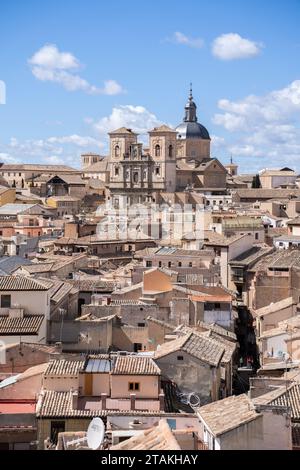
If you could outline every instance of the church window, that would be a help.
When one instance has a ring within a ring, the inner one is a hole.
[[[173,153],[173,146],[171,145],[169,145],[168,154],[169,152],[169,157],[171,157],[172,159]]]
[[[160,150],[160,145],[156,144],[158,145],[155,145],[155,157],[160,157],[160,153],[161,149]]]
[[[116,159],[117,158],[120,156],[120,149],[119,145],[116,145],[114,149]]]

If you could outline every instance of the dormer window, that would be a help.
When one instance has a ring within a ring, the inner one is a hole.
[[[160,157],[161,153],[160,145],[156,144],[158,145],[155,145],[155,157]]]

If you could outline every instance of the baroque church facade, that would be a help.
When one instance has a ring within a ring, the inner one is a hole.
[[[123,127],[109,133],[110,141],[110,151],[109,158],[102,161],[95,161],[95,155],[83,155],[84,168],[86,172],[92,171],[93,167],[105,168],[105,179],[108,189],[108,195],[114,208],[123,207],[131,204],[156,202],[158,194],[188,191],[193,191],[211,194],[218,194],[226,189],[226,170],[220,162],[210,156],[210,145],[211,141],[208,130],[198,122],[197,113],[197,108],[190,89],[188,101],[185,106],[183,120],[174,130],[164,124],[149,131],[149,148],[144,148],[142,143],[138,143],[138,135],[131,129]]]

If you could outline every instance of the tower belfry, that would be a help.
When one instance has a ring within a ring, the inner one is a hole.
[[[188,101],[185,107],[185,113],[184,122],[197,122],[197,117],[196,113],[197,107],[194,101],[193,102],[192,87],[192,83],[190,83],[190,91]]]

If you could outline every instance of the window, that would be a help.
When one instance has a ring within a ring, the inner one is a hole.
[[[155,145],[155,157],[160,157],[160,145],[156,144],[158,145]]]
[[[178,262],[178,267],[182,267],[182,262]]]
[[[133,382],[129,382],[128,389],[130,391],[140,391],[140,383]]]
[[[220,309],[221,307],[220,303],[215,303],[214,307],[215,305],[215,309]]]
[[[145,327],[145,323],[143,322],[139,322],[138,325],[138,327]]]
[[[155,171],[156,175],[160,175],[160,168],[158,167],[156,167]]]
[[[183,361],[183,359],[184,359],[182,355],[178,355],[180,356],[177,356],[177,360],[179,361]]]
[[[11,306],[11,295],[1,295],[1,308],[10,308]]]
[[[120,149],[119,145],[116,145],[114,149],[114,154],[117,159],[120,155]]]
[[[162,263],[163,262],[159,261],[159,267],[162,267]]]
[[[138,183],[138,181],[139,177],[138,172],[135,172],[133,175],[133,179],[134,183]]]
[[[56,444],[58,439],[58,434],[61,432],[65,432],[65,422],[63,421],[51,421],[51,429],[50,438],[51,442]]]
[[[191,262],[189,262],[189,267],[193,267],[193,263]]]
[[[1,229],[0,231],[0,236],[4,235],[3,234],[3,231]]]
[[[146,261],[146,267],[152,267],[152,261]]]
[[[168,152],[169,157],[172,158],[173,154],[173,146],[171,145],[169,145]]]
[[[255,238],[257,241],[259,237],[259,233],[255,233]]]
[[[115,176],[118,176],[119,174],[119,168],[115,168]]]
[[[142,343],[135,343],[133,344],[134,350],[134,352],[138,352],[142,350]]]
[[[168,267],[171,268],[172,264],[172,262],[170,260],[168,263]]]

